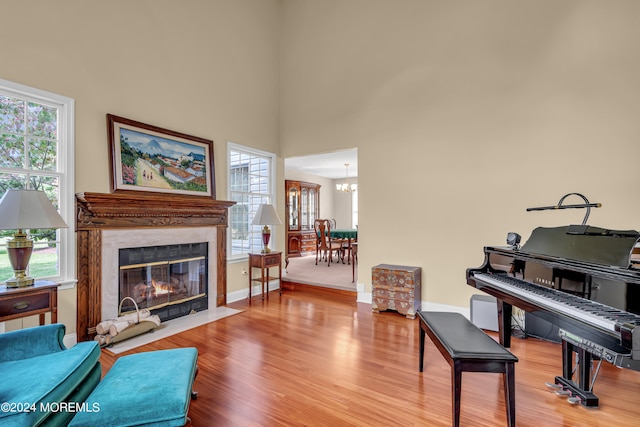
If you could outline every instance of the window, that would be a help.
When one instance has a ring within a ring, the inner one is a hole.
[[[0,194],[11,188],[26,188],[44,191],[58,209],[69,228],[57,230],[28,230],[34,242],[34,248],[27,274],[37,279],[44,278],[62,283],[73,283],[75,272],[75,247],[73,238],[74,222],[74,160],[74,136],[73,132],[74,100],[69,98],[0,79]],[[14,276],[6,252],[6,242],[15,232],[2,230],[0,234],[0,282]]]
[[[353,191],[355,192],[352,192],[352,226],[353,230],[358,228],[358,191]]]
[[[260,204],[271,203],[275,198],[275,155],[241,146],[230,142],[228,146],[228,163],[229,167],[228,180],[228,193],[230,200],[237,202],[230,210],[229,248],[228,253],[229,259],[245,258],[248,253],[259,252],[262,248],[261,226],[251,224]]]

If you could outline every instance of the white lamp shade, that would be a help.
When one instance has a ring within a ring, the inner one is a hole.
[[[0,200],[0,229],[9,230],[40,228],[44,229],[63,228],[68,228],[66,224],[47,196],[43,191],[18,189],[8,189]]]
[[[264,204],[260,205],[252,222],[253,225],[280,225],[283,224],[274,208],[272,204]]]

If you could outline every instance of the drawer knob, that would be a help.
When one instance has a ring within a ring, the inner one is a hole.
[[[26,301],[22,301],[15,303],[13,306],[14,309],[19,310],[23,310],[29,307],[30,303]]]

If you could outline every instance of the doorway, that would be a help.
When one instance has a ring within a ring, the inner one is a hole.
[[[319,185],[319,201],[318,218],[334,219],[337,229],[356,229],[359,214],[357,191],[338,191],[337,185],[343,187],[348,181],[349,187],[357,186],[358,180],[358,152],[356,147],[352,149],[288,158],[284,159],[285,173],[285,180],[295,180]],[[307,251],[304,257],[297,253],[290,257],[284,280],[295,281],[306,284],[355,291],[357,280],[353,280],[352,264],[348,263],[334,263],[328,268],[326,261],[315,263],[315,251]],[[285,246],[290,245],[287,240]],[[289,251],[287,246],[284,251]]]

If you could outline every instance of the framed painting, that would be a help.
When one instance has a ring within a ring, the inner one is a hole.
[[[111,192],[124,190],[153,192],[210,197],[215,199],[215,177],[213,151],[213,141],[169,130],[113,115],[107,113],[108,137],[110,148],[111,174]]]

